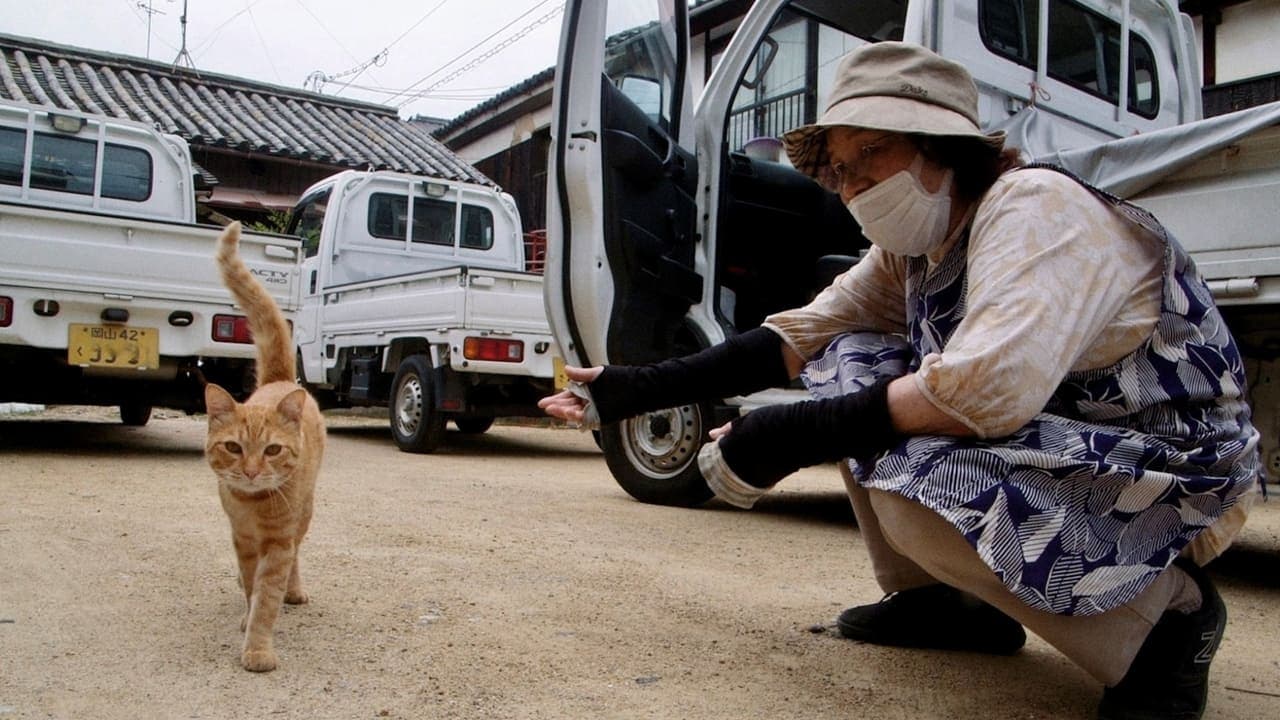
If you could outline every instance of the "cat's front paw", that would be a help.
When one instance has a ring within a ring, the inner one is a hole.
[[[285,603],[292,604],[305,604],[309,602],[309,597],[308,593],[300,588],[288,590],[284,598]]]
[[[278,660],[276,653],[271,649],[259,649],[257,650],[245,650],[242,654],[242,665],[244,669],[253,672],[268,672],[277,668]]]

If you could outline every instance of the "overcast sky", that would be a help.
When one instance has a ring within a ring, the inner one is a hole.
[[[554,65],[564,0],[216,0],[187,0],[186,48],[196,68],[301,89],[315,72],[328,78],[320,92],[397,107],[402,117],[421,115],[451,118],[524,79]],[[148,57],[148,16],[150,20],[149,58],[170,64],[180,57],[182,0],[0,0],[0,32],[112,53]]]

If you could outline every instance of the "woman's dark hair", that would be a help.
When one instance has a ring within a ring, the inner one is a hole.
[[[952,169],[957,192],[963,200],[977,200],[985,193],[1000,175],[1008,170],[1021,166],[1023,162],[1018,151],[1011,148],[997,149],[978,138],[954,136],[931,136],[912,134],[909,136],[926,159]]]

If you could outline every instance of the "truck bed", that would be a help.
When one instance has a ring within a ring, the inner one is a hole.
[[[0,279],[4,285],[191,302],[228,303],[229,296],[212,261],[221,228],[74,211],[62,211],[0,201],[0,257],[5,257]],[[299,301],[294,257],[300,242],[295,239],[243,233],[240,254],[286,312],[296,311]]]
[[[325,335],[379,337],[383,335],[425,329],[464,328],[487,331],[549,333],[549,328],[542,307],[542,278],[533,274],[459,266],[329,288],[324,299],[326,319]]]
[[[10,326],[0,328],[0,346],[53,350],[67,349],[69,324],[99,324],[105,307],[116,307],[128,312],[127,326],[158,329],[160,355],[174,357],[253,357],[251,345],[213,342],[209,327],[214,313],[236,313],[229,291],[223,285],[213,258],[221,228],[0,202],[0,294],[13,299],[13,316]],[[299,307],[298,239],[245,233],[239,250],[252,271],[262,280],[284,312],[291,314]],[[42,316],[32,310],[41,302],[56,302],[57,312]],[[171,321],[174,312],[191,314],[186,325]]]
[[[551,338],[543,304],[543,285],[541,276],[529,273],[458,266],[332,287],[324,295],[323,343],[340,347],[382,347],[401,339],[422,339],[434,344],[443,343],[454,349],[453,364],[462,362],[457,347],[464,335],[493,335],[525,340],[526,351],[523,363],[470,362],[469,370],[543,377],[552,376]]]

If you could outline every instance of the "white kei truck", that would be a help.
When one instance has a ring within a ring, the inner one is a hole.
[[[1245,357],[1265,464],[1280,469],[1280,103],[1202,120],[1201,82],[1192,21],[1169,0],[755,0],[719,56],[691,64],[686,0],[567,0],[554,94],[548,185],[546,300],[551,327],[568,364],[645,363],[694,351],[759,325],[768,313],[804,304],[868,246],[842,203],[777,156],[752,150],[766,146],[824,106],[838,58],[863,43],[890,40],[916,42],[967,66],[979,86],[981,122],[989,129],[1004,129],[1029,159],[1060,163],[1092,183],[1153,210],[1191,254],[1210,283]],[[695,459],[708,431],[757,404],[786,401],[804,393],[792,388],[663,410],[601,428],[600,440],[611,474],[628,493],[643,502],[692,506],[711,498]],[[709,61],[715,66],[694,104],[691,81]]]
[[[220,279],[214,258],[221,227],[196,224],[194,169],[186,141],[140,123],[7,101],[0,103],[0,327],[0,402],[119,406],[121,420],[128,425],[145,425],[154,406],[202,412],[204,382],[216,382],[243,398],[254,368],[254,351],[246,323]],[[300,243],[295,238],[246,232],[240,250],[252,272],[260,278],[289,317],[300,304]]]
[[[303,240],[302,305],[294,329],[300,378],[324,407],[388,406],[393,441],[405,452],[432,453],[446,438],[447,421],[463,433],[482,433],[502,416],[544,416],[536,401],[553,391],[559,356],[545,316],[541,274],[530,270],[520,219],[512,196],[491,187],[384,171],[346,171],[320,181],[304,192],[291,216],[288,233]]]

